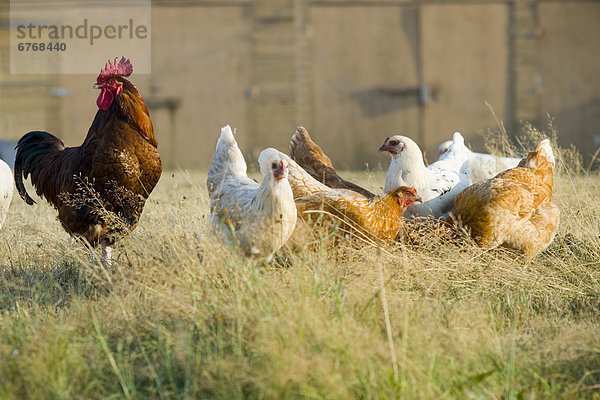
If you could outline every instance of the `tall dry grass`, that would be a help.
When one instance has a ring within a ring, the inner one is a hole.
[[[596,398],[600,376],[600,180],[595,173],[576,174],[566,165],[556,183],[555,199],[562,211],[561,229],[554,242],[529,265],[509,250],[486,251],[469,244],[457,247],[434,236],[420,245],[398,244],[381,250],[358,246],[340,239],[316,236],[317,245],[289,250],[289,268],[243,258],[208,236],[205,222],[208,208],[204,174],[179,171],[164,174],[133,234],[120,242],[113,254],[115,271],[107,273],[100,265],[90,266],[86,249],[63,232],[52,209],[43,203],[30,208],[16,196],[0,239],[0,398],[52,399],[57,398],[257,398],[380,399],[497,398]],[[378,192],[384,175],[380,172],[356,175],[368,188]]]

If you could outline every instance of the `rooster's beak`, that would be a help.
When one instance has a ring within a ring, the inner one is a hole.
[[[93,89],[99,89],[103,87],[103,86],[104,85],[100,84],[97,83],[93,85]]]

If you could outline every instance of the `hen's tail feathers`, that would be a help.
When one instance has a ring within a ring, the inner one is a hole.
[[[373,198],[376,196],[367,190],[351,182],[346,181],[338,175],[334,168],[330,159],[323,151],[310,137],[305,127],[299,126],[290,141],[289,148],[291,158],[316,180],[331,188],[335,188],[348,189],[359,193],[369,199]]]
[[[297,154],[300,152],[311,152],[310,156],[314,158],[317,161],[322,163],[329,168],[333,168],[331,160],[311,138],[307,130],[303,126],[298,126],[290,141],[289,145],[290,155],[296,162],[300,162],[299,158],[303,158],[307,155]]]
[[[224,143],[230,145],[234,144],[236,142],[234,137],[233,132],[230,126],[228,125],[227,125],[221,128],[221,134],[217,145],[218,147],[220,143]]]
[[[311,140],[309,135],[307,131],[304,127],[299,126],[296,130],[291,139],[289,145],[289,153],[291,158],[295,160],[297,152],[301,143],[306,141]]]
[[[217,143],[213,160],[209,168],[207,180],[207,186],[210,194],[223,180],[228,173],[232,173],[238,175],[246,176],[247,167],[243,155],[240,150],[235,139],[233,132],[228,124],[221,129],[221,133]]]
[[[453,142],[455,146],[464,146],[464,139],[460,132],[455,132],[453,135]]]
[[[538,153],[538,157],[542,157],[543,158],[550,164],[551,168],[554,168],[555,164],[555,159],[552,148],[548,139],[544,139],[537,147],[536,150]]]
[[[22,199],[29,205],[33,205],[35,202],[28,194],[23,183],[23,178],[26,179],[29,175],[33,175],[38,169],[43,158],[49,153],[57,151],[61,151],[65,149],[64,143],[60,139],[49,133],[41,131],[32,131],[23,136],[18,142],[16,147],[17,153],[16,153],[14,170],[15,184]],[[36,182],[31,182],[36,186]]]
[[[535,151],[529,153],[527,157],[521,161],[519,165],[523,167],[535,169],[540,169],[549,167],[550,169],[554,169],[555,165],[555,159],[552,148],[548,139],[545,139],[537,146]]]
[[[467,148],[464,143],[464,137],[458,132],[453,133],[453,140],[445,142],[440,145],[440,151],[444,150],[441,146],[447,144],[447,148],[444,152],[439,155],[439,160],[448,159],[448,160],[457,158],[464,159],[468,158]]]
[[[449,153],[458,154],[464,158],[468,158],[467,150],[466,152],[467,149],[465,145],[464,138],[461,134],[460,132],[456,132],[453,134],[453,138],[451,143],[449,147]]]

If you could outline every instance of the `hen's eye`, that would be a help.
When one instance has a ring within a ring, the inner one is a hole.
[[[397,146],[399,143],[399,141],[397,140],[393,140],[388,143],[392,146]]]
[[[278,166],[279,165],[275,162],[273,162],[272,165],[272,169],[276,169]]]

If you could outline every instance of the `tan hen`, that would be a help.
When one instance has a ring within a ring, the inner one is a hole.
[[[479,245],[489,247],[504,246],[522,251],[528,261],[532,259],[538,252],[547,247],[554,237],[558,228],[560,211],[552,201],[554,179],[553,172],[555,161],[549,141],[546,139],[539,144],[536,149],[520,162],[517,167],[507,170],[490,179],[476,183],[462,191],[455,200],[452,218],[459,228],[464,228]]]
[[[417,201],[421,201],[415,189],[404,186],[390,192],[379,195],[369,199],[354,191],[346,189],[331,188],[316,180],[293,160],[289,159],[289,174],[288,178],[294,194],[297,209],[301,215],[316,211],[325,211],[338,217],[351,227],[373,239],[385,242],[392,242],[399,237],[403,237],[410,231],[403,217],[405,209]]]

